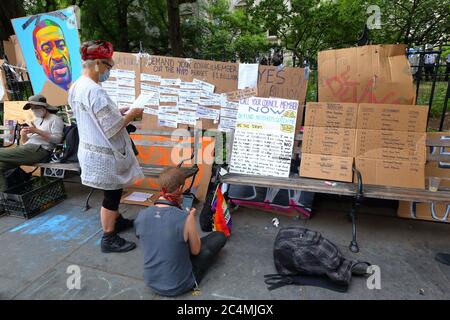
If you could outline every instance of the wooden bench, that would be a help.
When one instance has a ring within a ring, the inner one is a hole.
[[[417,202],[435,202],[450,203],[450,188],[439,188],[439,190],[434,192],[427,189],[422,189],[402,188],[372,185],[364,185],[360,173],[353,167],[357,179],[356,183],[349,183],[337,182],[330,184],[326,180],[303,178],[296,174],[291,175],[289,178],[281,178],[228,173],[222,176],[217,175],[218,181],[232,185],[248,185],[262,187],[266,187],[314,192],[350,196],[354,198],[350,216],[352,223],[352,239],[349,247],[352,252],[359,252],[359,248],[356,237],[356,224],[355,220],[359,205],[364,197],[369,198],[410,201]],[[449,136],[443,138],[427,137],[427,145],[431,150],[440,149],[439,154],[428,154],[427,161],[435,161],[450,162],[450,152],[445,152],[445,148],[450,148],[450,131]],[[300,149],[297,144],[294,148],[294,153],[299,153]],[[295,140],[300,141],[302,135],[298,135]]]

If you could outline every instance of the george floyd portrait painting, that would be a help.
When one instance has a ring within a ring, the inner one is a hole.
[[[67,92],[70,85],[73,82],[81,75],[81,66],[80,43],[74,6],[61,10],[11,20],[26,62],[27,68],[33,88],[34,94],[41,94],[45,96],[49,104],[56,106],[67,104]]]

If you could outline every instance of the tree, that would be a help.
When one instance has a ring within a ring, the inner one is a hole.
[[[7,40],[10,36],[14,34],[14,30],[10,21],[11,19],[24,16],[25,12],[22,2],[17,1],[13,0],[4,0],[0,2],[0,41]]]
[[[255,62],[261,54],[266,54],[270,48],[265,29],[251,18],[246,10],[240,9],[230,10],[230,6],[228,0],[212,0],[205,5],[200,7],[201,14],[197,17],[191,17],[183,22],[183,35],[185,39],[186,48],[186,52],[189,56],[206,59],[227,61],[235,61],[238,59],[243,62]]]
[[[332,1],[310,0],[262,0],[256,6],[252,1],[250,11],[252,16],[262,25],[268,30],[274,30],[281,42],[282,47],[292,52],[294,59],[294,64],[302,66],[305,58],[310,59],[315,56],[317,51],[331,47],[339,47],[348,46],[356,42],[360,33],[363,29],[365,19],[364,15],[364,11],[359,4],[362,1],[346,0],[342,0],[338,2]]]
[[[180,26],[180,17],[179,8],[180,4],[189,3],[193,3],[197,0],[167,0],[167,7],[169,26],[169,38],[173,56],[180,57],[184,56],[183,47],[183,42],[181,34],[182,34]]]
[[[418,45],[431,44],[435,46],[447,43],[450,33],[450,0],[380,0],[372,2],[380,6],[382,15],[382,24],[381,29],[373,31],[375,41],[383,43],[404,43],[408,45]]]

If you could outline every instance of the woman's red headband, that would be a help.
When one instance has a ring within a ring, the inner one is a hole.
[[[113,47],[111,43],[106,41],[98,41],[94,44],[89,46],[83,46],[81,49],[81,57],[83,61],[87,60],[104,59],[108,59],[112,58],[113,54]]]

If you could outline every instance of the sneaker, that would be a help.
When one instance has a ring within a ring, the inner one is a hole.
[[[448,265],[450,266],[450,254],[442,253],[437,253],[435,257],[435,259],[439,262],[443,264]]]
[[[122,215],[119,215],[116,221],[115,228],[115,232],[118,233],[119,233],[128,229],[133,228],[134,224],[134,220],[124,218]]]
[[[120,237],[116,234],[109,236],[103,236],[102,240],[101,241],[101,250],[103,253],[120,252],[127,252],[132,250],[136,248],[136,244],[134,242],[128,241]]]

